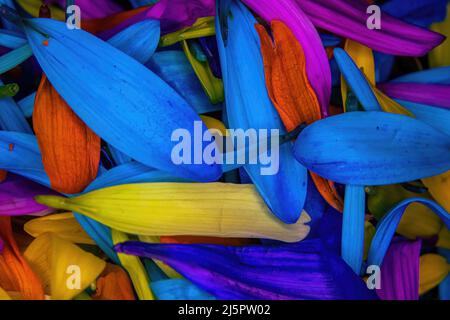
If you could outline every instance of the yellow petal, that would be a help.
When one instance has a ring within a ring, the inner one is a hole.
[[[184,278],[184,277],[172,268],[163,262],[159,260],[155,259],[152,259],[159,268],[170,278]],[[143,242],[152,243],[160,243],[159,237],[149,236],[139,236],[139,240]]]
[[[126,269],[129,274],[137,295],[140,300],[154,300],[153,294],[150,288],[150,280],[148,277],[146,270],[141,261],[139,257],[120,253],[117,253],[122,266]],[[112,229],[111,231],[113,244],[116,244],[128,241],[129,239],[128,235],[122,232]]]
[[[357,42],[350,39],[347,39],[345,43],[344,50],[348,53],[355,63],[367,77],[370,84],[375,84],[376,79],[375,76],[375,66],[373,53],[371,49]],[[345,110],[347,94],[348,92],[348,86],[343,76],[341,76],[341,90],[343,101],[344,110]]]
[[[72,213],[67,213],[55,214],[30,220],[24,225],[24,229],[27,233],[36,238],[37,237],[44,233],[49,232],[56,234],[61,238],[75,243],[96,245],[95,241],[86,233],[77,221]]]
[[[215,17],[202,17],[197,19],[193,25],[172,33],[162,36],[160,40],[160,46],[163,47],[172,45],[183,40],[198,38],[202,37],[213,36],[215,35]]]
[[[447,7],[447,14],[446,19],[442,22],[433,24],[431,27],[431,30],[442,34],[448,38],[440,45],[434,49],[429,53],[429,60],[430,68],[440,67],[445,66],[450,66],[450,7],[450,3]]]
[[[73,298],[78,295],[88,287],[99,275],[105,267],[105,262],[92,254],[84,251],[76,245],[51,233],[45,233],[36,238],[25,251],[24,255],[32,268],[43,282],[45,288],[45,292],[50,295],[52,300],[68,300]]]
[[[420,257],[419,296],[427,292],[435,287],[444,280],[450,270],[450,266],[447,262],[445,258],[439,255],[435,254],[425,254]]]
[[[0,286],[0,300],[11,300],[11,297],[6,293],[8,292],[4,291]]]
[[[438,234],[441,229],[443,225],[442,221],[434,212],[424,205],[418,203],[414,203],[409,205],[401,219],[397,229],[397,232],[405,237],[410,239],[423,238],[430,238]]]
[[[255,189],[254,185],[245,185],[217,183],[144,183],[140,184],[121,185],[98,190],[72,198],[66,198],[54,196],[39,196],[35,199],[40,203],[52,207],[79,212],[104,224],[114,229],[131,234],[142,235],[191,235],[242,238],[260,238],[273,239],[288,242],[296,242],[305,238],[309,232],[309,226],[303,224],[311,220],[307,213],[303,212],[299,220],[295,224],[287,225],[278,220],[270,211]]]

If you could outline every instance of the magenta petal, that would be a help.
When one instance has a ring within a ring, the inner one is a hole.
[[[315,26],[332,32],[338,35],[355,40],[375,50],[388,54],[404,56],[422,56],[444,41],[445,37],[439,34],[417,26],[404,22],[389,15],[383,12],[381,14],[381,30],[370,30],[367,26],[367,19],[371,16],[365,12],[369,6],[362,1],[352,0],[296,0],[296,2],[308,16]]]
[[[445,108],[450,108],[450,85],[429,84],[415,83],[387,83],[379,85],[379,87],[384,93],[393,98],[429,105]]]
[[[419,296],[419,267],[421,243],[421,240],[413,241],[401,240],[399,237],[392,242],[381,267],[381,288],[376,291],[381,300],[418,300]]]
[[[148,19],[155,19],[160,21],[162,34],[171,33],[193,24],[199,17],[215,16],[215,0],[161,0],[146,10],[127,20],[115,28],[104,33],[99,37],[106,39],[135,23]]]
[[[296,3],[294,0],[244,0],[242,1],[266,21],[279,20],[284,22],[292,31],[302,46],[305,54],[308,78],[312,86],[316,93],[321,106],[323,115],[327,117],[331,93],[331,72],[327,56],[319,35],[308,17]]]
[[[53,212],[54,210],[46,206],[39,204],[33,200],[36,195],[43,195],[56,194],[51,190],[36,183],[19,176],[8,174],[8,179],[0,184],[0,216],[38,215],[44,215]]]

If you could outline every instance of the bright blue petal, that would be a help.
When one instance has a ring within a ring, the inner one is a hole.
[[[407,109],[412,112],[417,119],[422,121],[450,136],[450,110],[442,108],[427,105],[401,100],[395,100],[400,104]]]
[[[186,56],[182,51],[163,51],[155,53],[148,63],[147,66],[165,81],[183,97],[194,109],[199,114],[222,110],[222,104],[217,104],[213,105],[210,101],[202,87],[200,82]]]
[[[194,285],[189,281],[185,279],[168,279],[149,283],[152,290],[158,300],[215,300],[214,296],[199,288]]]
[[[364,232],[365,210],[365,195],[364,186],[346,185],[343,218],[341,250],[343,260],[352,268],[355,273],[359,275],[362,267],[364,246]]]
[[[0,46],[1,46],[12,49],[16,49],[23,46],[27,44],[27,40],[24,34],[14,31],[2,29],[0,29]]]
[[[438,130],[421,121],[406,116],[381,112],[350,112],[315,122],[306,128],[299,136],[295,145],[295,155],[298,161],[312,171],[329,180],[344,184],[365,185],[380,185],[400,183],[437,175],[450,170],[450,137]]]
[[[366,79],[352,59],[344,50],[340,48],[336,48],[334,51],[334,57],[341,72],[352,91],[356,96],[365,110],[368,111],[380,111],[381,107],[378,102],[369,84]]]
[[[33,135],[15,132],[0,131],[0,168],[25,177],[48,187],[51,185],[43,166],[41,156],[37,142],[36,137]]]
[[[398,204],[385,215],[382,220],[378,223],[376,232],[372,240],[368,257],[368,265],[374,265],[381,266],[386,253],[400,221],[407,207],[412,203],[419,203],[425,205],[436,213],[443,221],[448,229],[450,226],[450,214],[443,208],[432,200],[421,198],[410,198],[404,200]]]
[[[108,43],[125,53],[134,58],[141,63],[144,64],[149,60],[154,53],[158,45],[160,36],[160,24],[158,20],[148,19],[132,25],[108,40]]]

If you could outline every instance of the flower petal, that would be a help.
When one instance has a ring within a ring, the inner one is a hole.
[[[276,1],[268,0],[244,0],[243,2],[246,4],[259,15],[268,22],[275,20],[279,20],[285,23],[292,31],[304,50],[308,78],[316,93],[321,106],[323,115],[327,116],[331,92],[331,73],[326,53],[321,43],[320,37],[308,17],[302,10],[299,4],[292,0],[280,0]]]
[[[382,91],[391,97],[403,100],[445,108],[450,108],[450,85],[431,84],[411,83],[405,83],[390,83],[380,84],[379,87]]]
[[[82,30],[68,30],[65,24],[47,19],[27,19],[27,35],[36,57],[51,83],[76,114],[96,133],[119,150],[144,164],[199,181],[214,181],[222,174],[218,165],[175,165],[171,159],[171,152],[174,142],[170,143],[172,133],[177,129],[184,128],[193,135],[194,121],[201,121],[189,105],[172,89],[149,70],[135,60],[106,43]],[[48,39],[38,32],[48,34]],[[43,41],[48,41],[48,45],[43,45]],[[207,128],[202,126],[203,133]]]
[[[73,214],[69,212],[70,213],[62,213],[54,214],[43,217],[30,220],[24,226],[24,231],[36,238],[45,233],[52,233],[63,239],[67,240],[74,243],[85,244],[96,244],[87,234],[73,216]]]
[[[307,15],[315,26],[334,33],[337,35],[357,41],[375,50],[385,53],[402,56],[422,56],[438,45],[445,39],[442,35],[414,25],[406,23],[385,13],[382,13],[382,28],[372,30],[367,27],[367,22],[368,16],[366,12],[368,6],[364,2],[352,0],[348,1],[336,0],[296,0],[296,2]]]
[[[100,275],[105,267],[105,262],[92,254],[84,251],[74,244],[51,233],[47,233],[38,237],[29,245],[24,254],[25,258],[30,264],[33,270],[37,273],[44,283],[46,294],[49,294],[53,300],[70,300],[83,291]],[[72,266],[77,266],[79,271],[79,286],[71,287],[67,285],[71,273],[66,273]]]
[[[308,127],[299,135],[295,147],[295,155],[298,161],[314,172],[330,180],[345,184],[364,185],[380,185],[406,182],[439,174],[445,172],[450,169],[450,137],[422,122],[406,116],[380,112],[351,112],[318,121]]]
[[[273,217],[253,186],[218,183],[207,184],[187,183],[150,183],[123,185],[102,189],[76,197],[67,199],[61,197],[41,196],[36,197],[37,202],[61,209],[72,210],[83,214],[115,229],[132,234],[143,235],[192,235],[239,238],[261,238],[276,239],[288,242],[295,242],[304,239],[309,231],[309,227],[303,224],[311,219],[305,212],[296,224],[286,225]],[[179,209],[183,209],[183,215],[179,215]],[[122,214],[126,211],[127,215]]]
[[[0,236],[4,241],[4,245],[3,250],[0,254],[0,286],[3,290],[15,292],[19,293],[21,299],[30,300],[44,300],[44,293],[41,281],[31,268],[22,255],[13,237],[11,226],[11,221],[9,217],[0,217]]]
[[[39,204],[35,202],[34,197],[38,195],[49,194],[55,194],[51,190],[31,181],[15,175],[10,175],[7,180],[0,184],[0,216],[32,215],[45,215],[54,211],[50,208]]]
[[[216,19],[216,31],[224,81],[226,100],[226,113],[230,129],[255,130],[261,129],[268,130],[278,130],[284,133],[283,125],[277,111],[270,101],[265,84],[263,60],[261,56],[259,38],[254,26],[257,21],[247,8],[239,2],[233,1],[219,1],[218,10],[219,19]],[[273,213],[285,223],[295,223],[299,218],[303,208],[306,196],[307,180],[307,169],[295,162],[290,142],[280,146],[279,151],[278,171],[271,171],[272,175],[262,175],[261,173],[265,166],[258,164],[248,164],[243,167],[251,178],[257,189]],[[282,199],[277,195],[281,193],[285,195]],[[242,95],[243,92],[252,94]]]
[[[35,107],[33,113],[33,125],[41,152],[43,164],[50,180],[52,189],[62,193],[75,194],[84,190],[97,176],[100,159],[100,153],[101,143],[100,139],[71,109],[64,100],[56,91],[44,74],[36,95]]]
[[[381,288],[376,291],[381,300],[418,300],[419,296],[419,258],[421,246],[421,241],[419,240],[412,242],[398,239],[394,239],[388,250],[382,265],[381,268]]]

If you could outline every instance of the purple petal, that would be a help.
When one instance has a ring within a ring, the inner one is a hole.
[[[311,22],[302,10],[299,5],[296,4],[294,0],[244,0],[242,1],[266,21],[279,20],[284,22],[292,31],[303,48],[306,60],[307,72],[308,78],[317,96],[321,106],[323,115],[327,117],[331,93],[331,72],[327,56],[319,35]]]
[[[419,263],[421,244],[421,240],[413,241],[408,241],[397,238],[392,242],[381,267],[381,289],[376,290],[378,295],[382,300],[418,300],[419,296]]]
[[[378,86],[384,93],[393,98],[404,100],[412,102],[435,106],[445,108],[450,108],[450,85],[431,84],[413,83],[385,83]]]
[[[356,275],[352,271],[340,257],[326,250],[319,240],[312,240],[290,245],[230,247],[215,245],[184,245],[152,244],[137,242],[128,242],[117,245],[116,250],[124,253],[161,260],[168,264],[198,286],[207,291],[219,299],[376,299],[375,293],[367,289],[366,284]]]
[[[381,14],[381,29],[370,30],[367,26],[367,19],[371,16],[365,12],[369,6],[362,1],[354,0],[296,0],[296,2],[308,16],[315,26],[332,32],[337,35],[357,41],[375,50],[388,54],[404,56],[422,56],[444,41],[445,37],[439,34],[411,24],[406,23],[383,12]]]
[[[119,26],[100,35],[101,39],[106,39],[131,25],[146,19],[155,19],[160,21],[161,25],[161,33],[164,34],[170,33],[192,25],[199,17],[215,16],[215,0],[161,0],[155,4],[155,5],[120,24]]]
[[[8,174],[8,179],[0,184],[0,216],[38,215],[44,215],[53,212],[54,210],[46,206],[39,204],[33,200],[36,195],[43,195],[56,194],[51,190],[36,183],[19,176]]]

